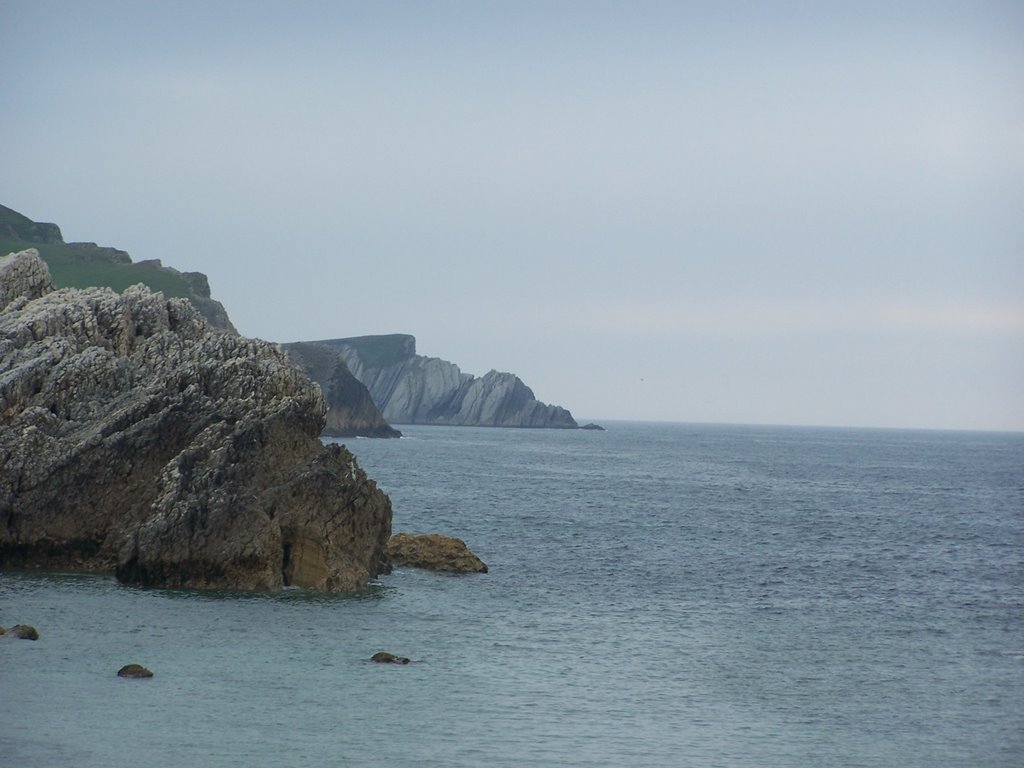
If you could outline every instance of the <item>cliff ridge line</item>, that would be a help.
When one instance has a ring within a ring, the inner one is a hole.
[[[222,304],[212,298],[207,277],[200,272],[184,272],[162,265],[159,258],[135,262],[126,251],[89,242],[65,242],[60,228],[57,224],[37,222],[10,208],[0,205],[0,253],[17,252],[33,247],[47,264],[56,287],[85,287],[104,286],[119,291],[140,282],[168,297],[182,297],[188,299],[214,328],[233,333],[237,332]]]

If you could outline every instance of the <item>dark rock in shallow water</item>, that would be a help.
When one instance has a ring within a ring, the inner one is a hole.
[[[390,653],[381,651],[376,653],[371,657],[370,661],[377,663],[404,664],[409,664],[411,660],[406,657],[397,656]]]
[[[486,573],[489,568],[468,547],[461,539],[436,534],[414,535],[406,533],[398,533],[391,537],[388,546],[388,552],[393,565],[414,567],[438,571],[461,573]]]
[[[595,423],[589,423],[582,426],[579,428],[583,430],[598,431],[605,431],[605,428]]]
[[[387,569],[386,547],[391,525],[390,501],[342,446],[321,444],[325,407],[318,387],[292,365],[276,344],[215,331],[185,299],[167,299],[137,284],[120,294],[101,288],[53,290],[47,267],[32,250],[0,258],[0,568],[72,568],[115,572],[121,581],[167,587],[272,590],[287,586],[353,592]]]
[[[39,633],[33,626],[19,624],[12,627],[4,632],[0,627],[0,635],[11,638],[33,640],[39,640]]]
[[[117,672],[117,676],[127,678],[141,679],[142,678],[150,678],[154,676],[153,672],[141,665],[132,663],[124,666]]]

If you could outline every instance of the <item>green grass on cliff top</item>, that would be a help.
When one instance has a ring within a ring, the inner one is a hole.
[[[161,291],[166,298],[177,297],[191,299],[196,298],[186,281],[179,276],[153,265],[115,263],[88,249],[65,244],[35,243],[0,234],[0,256],[34,247],[48,266],[55,286],[61,288],[108,287],[120,293],[133,284],[143,283],[153,291]]]
[[[355,348],[364,365],[369,368],[385,368],[399,363],[409,358],[409,352],[407,348],[411,338],[408,334],[388,334],[345,338],[320,342],[335,345],[346,344]]]

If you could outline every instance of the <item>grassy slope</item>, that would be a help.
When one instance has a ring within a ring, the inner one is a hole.
[[[406,334],[390,334],[384,335],[363,336],[331,340],[324,340],[316,343],[324,344],[336,348],[342,345],[349,345],[355,347],[364,365],[369,368],[385,368],[407,359],[410,355],[407,346],[410,342],[411,337]]]
[[[116,263],[87,249],[63,244],[36,243],[0,234],[0,255],[32,248],[37,249],[50,270],[55,286],[84,288],[94,286],[109,287],[119,292],[130,286],[142,282],[154,291],[162,291],[166,297],[196,298],[186,281],[177,275],[146,264],[126,264]]]

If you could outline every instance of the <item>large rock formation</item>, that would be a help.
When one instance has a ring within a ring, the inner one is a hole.
[[[282,346],[291,361],[303,370],[306,375],[319,384],[327,406],[326,422],[323,434],[333,437],[400,437],[401,433],[390,426],[380,413],[366,387],[351,374],[338,352],[325,345],[298,342]]]
[[[513,374],[492,371],[479,378],[461,371],[457,365],[440,359],[417,355],[414,336],[401,334],[386,336],[371,336],[315,341],[340,353],[353,375],[366,386],[385,419],[394,424],[418,424],[519,427],[578,428],[569,410],[539,402],[531,389]]]
[[[0,257],[0,567],[115,569],[120,580],[164,586],[203,588],[277,589],[289,585],[330,590],[356,590],[388,567],[386,549],[391,523],[390,502],[343,447],[319,442],[325,407],[319,391],[274,344],[214,331],[185,299],[167,299],[138,285],[119,294],[102,288],[53,290],[45,267],[33,251]]]

